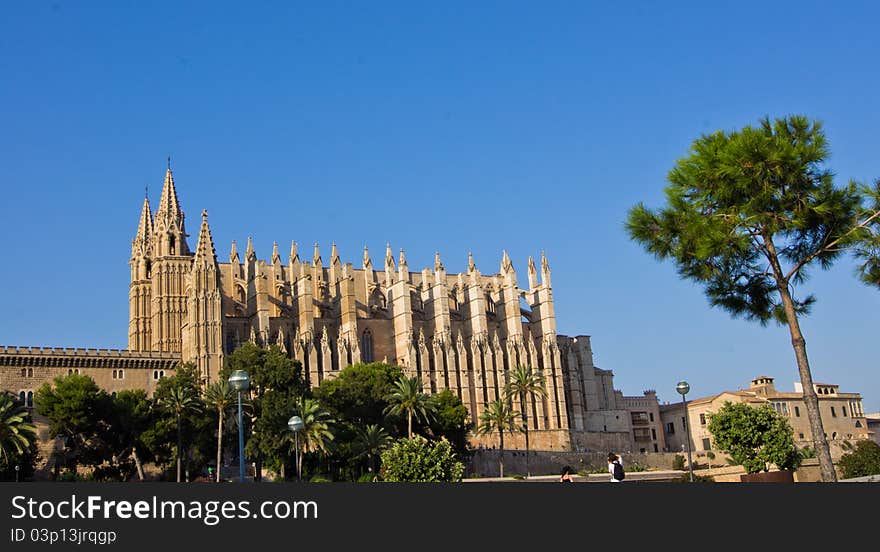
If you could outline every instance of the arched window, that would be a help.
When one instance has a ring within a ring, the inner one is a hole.
[[[69,369],[68,372],[68,376],[72,375],[73,373],[73,369]]]
[[[20,376],[22,377],[26,377],[27,372],[25,368],[22,368],[20,371]]]
[[[34,396],[34,392],[32,391],[28,391],[27,394],[27,407],[29,408],[33,408],[34,402],[33,400]]]
[[[74,369],[74,374],[79,375],[79,373],[80,373],[78,368],[76,369]]]
[[[156,372],[155,369],[153,373],[153,378],[154,380],[158,380],[159,379],[159,375],[157,370]]]
[[[117,394],[115,391],[111,393],[111,397],[116,398]]]
[[[495,303],[492,298],[491,294],[487,293],[486,296],[486,313],[494,315],[495,313]]]
[[[147,278],[151,278],[151,261],[148,260],[146,263],[146,276]]]
[[[159,374],[160,379],[165,377],[165,375],[164,370],[161,370]]]
[[[22,405],[26,404],[26,393],[25,391],[21,391],[19,395],[19,399],[22,404]]]
[[[124,379],[124,372],[121,368],[118,372],[118,378],[120,379]]]
[[[113,370],[112,377],[113,379],[117,379],[118,372],[116,371],[118,370]]]
[[[170,255],[175,255],[175,238],[172,234],[169,237],[169,249]]]
[[[369,363],[374,362],[373,345],[373,339],[371,331],[367,329],[362,333],[361,346],[362,359],[364,363]]]
[[[29,377],[33,377],[34,374],[33,369],[34,368],[28,368],[27,372],[27,376]]]

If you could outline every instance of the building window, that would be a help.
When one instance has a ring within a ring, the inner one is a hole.
[[[26,369],[24,368],[23,367],[20,371],[20,376],[22,377],[26,377]]]
[[[154,380],[158,380],[159,378],[158,371],[156,371],[154,370],[153,374],[153,378]]]
[[[22,405],[26,405],[26,393],[25,391],[21,391],[19,395],[19,401],[20,401]]]
[[[833,431],[831,439],[832,437],[832,441],[833,440],[837,438],[837,434],[838,433],[834,432]]]
[[[862,425],[859,420],[856,420],[855,425],[855,427],[860,428],[862,427]]]
[[[670,422],[666,424],[666,433],[669,434],[675,434],[674,423]]]
[[[706,418],[704,413],[701,413],[700,416],[700,424],[702,425],[706,425]]]
[[[703,450],[710,450],[711,448],[710,439],[708,438],[703,438],[702,441]]]
[[[845,406],[842,406],[841,408],[843,417],[847,417],[847,411]]]
[[[837,417],[836,411],[834,406],[830,407],[832,417]]]
[[[34,392],[32,391],[28,391],[27,394],[27,403],[26,403],[28,408],[33,408],[34,404]]]
[[[653,440],[657,440],[657,438],[656,429],[652,428],[651,431],[652,438]]]
[[[112,375],[112,379],[118,379],[118,372],[117,370],[113,370]]]
[[[805,438],[804,433],[799,433],[799,437],[800,439],[804,439]]]
[[[124,370],[120,369],[118,375],[119,375],[119,379],[124,379]]]
[[[654,417],[653,413],[649,413],[649,416],[650,422],[654,422]]]
[[[68,376],[72,375],[73,374],[73,370],[71,369],[69,369],[68,372]]]
[[[796,417],[800,417],[800,413],[799,408],[798,406],[794,406],[794,412]]]

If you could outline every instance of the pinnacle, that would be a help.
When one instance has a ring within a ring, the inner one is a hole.
[[[200,261],[198,260],[214,262],[216,261],[216,254],[208,223],[207,210],[203,210],[202,215],[202,219],[196,251],[195,260]]]
[[[144,252],[149,251],[150,236],[153,234],[153,221],[149,201],[146,197],[144,201],[136,235],[134,241],[139,245],[144,245]]]
[[[182,217],[175,186],[172,171],[169,164],[166,174],[156,216],[157,219],[162,218],[176,219]]]

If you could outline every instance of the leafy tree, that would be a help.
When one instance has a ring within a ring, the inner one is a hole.
[[[250,342],[246,342],[226,358],[225,365],[220,378],[226,381],[233,370],[243,370],[249,373],[251,383],[249,392],[253,429],[248,437],[245,449],[247,454],[254,458],[257,466],[257,477],[259,481],[264,458],[274,466],[282,469],[288,457],[287,448],[287,422],[294,408],[296,398],[307,395],[309,390],[303,375],[301,363],[288,357],[278,346],[274,345],[265,350]]]
[[[336,377],[324,380],[313,391],[314,396],[327,408],[335,419],[347,421],[357,425],[385,424],[385,410],[389,404],[387,397],[395,390],[394,384],[403,374],[399,367],[377,362],[368,364],[353,364],[340,371]]]
[[[356,429],[357,435],[354,448],[358,451],[355,457],[363,457],[367,458],[373,473],[378,473],[376,463],[376,456],[392,442],[392,438],[385,429],[377,424],[372,424]]]
[[[447,438],[457,454],[460,458],[465,458],[468,453],[468,434],[473,428],[474,424],[468,421],[468,411],[458,396],[451,389],[445,389],[432,396],[433,406],[433,415],[429,422],[428,428],[432,436],[436,438]]]
[[[403,438],[396,441],[382,453],[382,477],[385,481],[398,482],[451,482],[460,481],[465,469],[463,464],[456,457],[449,442],[445,439],[432,442],[417,434],[414,438]]]
[[[507,400],[518,398],[520,402],[525,436],[526,454],[526,477],[530,477],[529,460],[530,450],[529,443],[528,412],[531,408],[532,401],[536,398],[544,398],[547,394],[542,375],[529,366],[517,365],[510,373],[510,378],[504,389],[504,395]]]
[[[299,436],[292,436],[289,431],[286,435],[289,451],[295,444],[294,439],[298,439],[301,452],[297,467],[298,473],[302,473],[302,455],[319,452],[327,452],[329,443],[335,438],[329,426],[334,422],[328,411],[324,410],[318,401],[312,398],[300,397],[296,400],[294,412],[303,420],[303,427],[299,432]]]
[[[796,469],[801,461],[801,456],[794,444],[793,431],[787,419],[767,404],[755,408],[744,403],[725,402],[719,412],[708,416],[709,420],[708,428],[716,445],[720,450],[729,453],[734,462],[743,466],[748,473],[756,473],[769,470],[770,465],[774,464],[780,469]]]
[[[147,455],[149,450],[141,436],[154,424],[153,407],[152,401],[147,397],[145,390],[122,390],[112,400],[112,412],[109,427],[108,438],[112,439],[114,452],[120,459],[130,457],[134,461],[135,467],[139,480],[143,481],[145,478],[141,459]]]
[[[217,433],[216,483],[221,481],[222,449],[224,417],[226,413],[237,405],[237,396],[235,391],[231,388],[226,380],[221,380],[208,385],[203,392],[203,403],[211,410],[217,413],[218,418]]]
[[[814,297],[794,297],[794,287],[805,282],[812,267],[829,268],[843,251],[857,244],[880,211],[867,212],[862,206],[866,189],[853,182],[842,188],[834,187],[831,171],[824,166],[829,151],[822,125],[799,115],[771,120],[764,118],[757,127],[748,126],[733,132],[718,131],[695,140],[688,155],[678,161],[669,173],[665,207],[655,212],[640,203],[629,211],[626,226],[630,237],[659,259],[672,259],[682,277],[703,285],[710,304],[764,325],[772,320],[788,325],[804,395],[804,400],[824,482],[837,480],[820,416],[799,316],[807,314]]]
[[[846,442],[848,450],[838,461],[838,465],[842,472],[843,478],[852,478],[880,474],[880,445],[871,440],[860,440],[854,446]]]
[[[23,460],[28,459],[37,439],[36,428],[31,422],[29,413],[26,407],[7,393],[1,393],[0,398],[0,471],[6,472],[8,467],[22,464]]]
[[[182,382],[178,382],[177,384],[170,387],[166,395],[161,398],[160,406],[168,412],[173,414],[176,420],[177,434],[176,467],[176,481],[181,483],[181,468],[183,444],[183,439],[182,422],[184,417],[191,413],[199,413],[202,409],[202,405],[199,399],[198,391],[192,387],[187,385]]]
[[[385,410],[386,414],[398,415],[405,414],[407,419],[408,438],[412,438],[413,432],[413,417],[429,422],[434,408],[433,403],[429,396],[422,392],[421,383],[418,378],[402,376],[394,383],[394,390],[386,398],[390,405]]]
[[[503,463],[504,447],[504,432],[522,431],[522,426],[517,425],[516,420],[521,414],[513,410],[509,402],[504,400],[497,400],[488,404],[480,417],[477,433],[484,435],[498,431],[499,435],[500,452],[499,457],[499,471],[500,477],[504,477],[504,467]]]
[[[676,454],[673,459],[672,470],[685,470],[685,456],[678,454]]]
[[[35,393],[35,403],[38,412],[49,419],[49,434],[51,438],[62,437],[64,442],[64,448],[61,454],[62,462],[65,466],[75,472],[78,464],[99,465],[104,462],[103,445],[98,436],[106,429],[106,417],[108,410],[109,396],[97,386],[93,379],[85,375],[74,374],[55,378],[52,383],[46,382]]]

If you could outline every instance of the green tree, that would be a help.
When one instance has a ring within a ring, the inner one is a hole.
[[[385,481],[398,482],[451,482],[460,481],[465,469],[463,464],[456,457],[450,443],[444,439],[432,442],[417,434],[414,438],[403,438],[396,441],[382,453],[382,477]]]
[[[427,424],[430,421],[434,407],[431,398],[422,392],[421,383],[418,378],[402,376],[394,384],[394,390],[385,398],[389,403],[385,410],[386,414],[398,415],[405,414],[407,420],[408,438],[412,438],[413,432],[413,417],[424,420]]]
[[[174,415],[176,421],[177,435],[176,464],[176,481],[181,483],[181,473],[183,442],[182,422],[185,416],[191,413],[195,414],[202,410],[202,405],[199,399],[198,392],[192,387],[183,383],[179,383],[169,388],[168,393],[162,399],[160,406],[170,413]]]
[[[355,456],[359,458],[363,457],[366,458],[374,474],[378,474],[376,463],[376,456],[392,442],[392,438],[386,430],[377,424],[370,424],[363,427],[358,427],[356,430],[355,448],[357,452]]]
[[[294,445],[294,438],[298,439],[301,452],[296,468],[300,474],[302,469],[302,457],[306,454],[321,452],[328,452],[328,445],[334,438],[333,432],[329,428],[334,421],[328,413],[317,400],[301,396],[295,401],[295,408],[294,413],[302,418],[303,426],[298,436],[292,436],[289,431],[286,435],[289,451]]]
[[[748,126],[733,132],[718,131],[695,140],[688,155],[678,161],[669,173],[665,207],[655,212],[640,203],[629,211],[626,226],[630,237],[659,259],[672,259],[682,277],[703,285],[710,304],[763,325],[772,320],[788,325],[804,395],[804,400],[824,482],[837,480],[820,416],[799,316],[807,314],[814,297],[795,298],[792,288],[805,282],[812,267],[829,268],[843,251],[856,244],[879,211],[868,214],[862,206],[865,188],[851,182],[841,189],[834,186],[831,171],[824,166],[829,151],[822,125],[799,115],[771,120],[764,118],[757,127]]]
[[[115,454],[120,458],[130,457],[134,462],[137,475],[141,482],[145,479],[142,462],[149,449],[142,439],[142,435],[151,427],[154,422],[152,401],[148,398],[144,390],[124,390],[117,393],[112,400],[112,418],[109,425],[109,432],[113,439]]]
[[[264,349],[247,341],[226,358],[225,365],[220,378],[226,381],[233,370],[245,370],[252,380],[249,392],[252,430],[247,438],[245,451],[256,463],[256,479],[261,479],[262,468],[264,459],[282,471],[289,456],[287,452],[287,421],[291,415],[296,398],[308,394],[309,390],[303,376],[301,362],[289,358],[276,344]]]
[[[854,446],[845,441],[844,445],[847,451],[838,461],[838,465],[841,470],[843,478],[852,478],[880,474],[880,445],[871,440],[860,440]]]
[[[429,422],[428,428],[433,438],[445,438],[449,440],[459,458],[465,458],[468,453],[468,434],[473,428],[474,424],[468,421],[468,411],[458,396],[451,390],[447,388],[432,396],[433,407],[433,415]]]
[[[487,435],[497,431],[499,434],[499,446],[500,450],[499,459],[499,471],[500,477],[504,477],[504,466],[503,462],[504,448],[504,432],[522,431],[522,426],[515,423],[520,416],[520,413],[512,409],[509,401],[503,400],[495,400],[487,405],[480,417],[477,429],[478,434]]]
[[[0,398],[0,471],[6,471],[7,467],[15,465],[27,456],[37,439],[36,428],[31,422],[29,412],[25,406],[6,393],[1,393]]]
[[[218,418],[217,433],[216,481],[221,482],[222,448],[224,419],[224,415],[237,405],[237,393],[231,388],[226,380],[221,380],[208,385],[203,392],[203,402],[208,408],[217,413]]]
[[[729,454],[734,462],[743,466],[748,473],[756,473],[769,470],[770,465],[774,464],[780,469],[796,469],[801,461],[801,456],[794,443],[793,431],[786,418],[777,412],[768,404],[754,407],[744,403],[725,402],[719,412],[709,415],[708,427],[717,448]]]
[[[103,462],[105,457],[103,453],[104,445],[100,440],[99,435],[106,430],[106,417],[110,397],[87,375],[72,374],[55,378],[52,383],[46,382],[35,393],[35,404],[38,412],[49,420],[49,437],[63,437],[64,447],[61,453],[62,465],[75,472],[78,464],[98,466]]]
[[[527,412],[531,409],[532,401],[536,398],[542,398],[547,395],[542,375],[529,366],[518,365],[510,372],[509,379],[504,388],[504,396],[509,401],[518,398],[520,402],[524,429],[526,450],[526,476],[530,478],[529,458],[530,452],[528,418]]]
[[[367,364],[353,364],[340,371],[336,377],[325,379],[313,390],[314,397],[329,410],[335,419],[347,421],[357,425],[380,424],[385,423],[385,410],[389,404],[387,397],[395,390],[394,384],[403,374],[399,367],[378,362]]]

